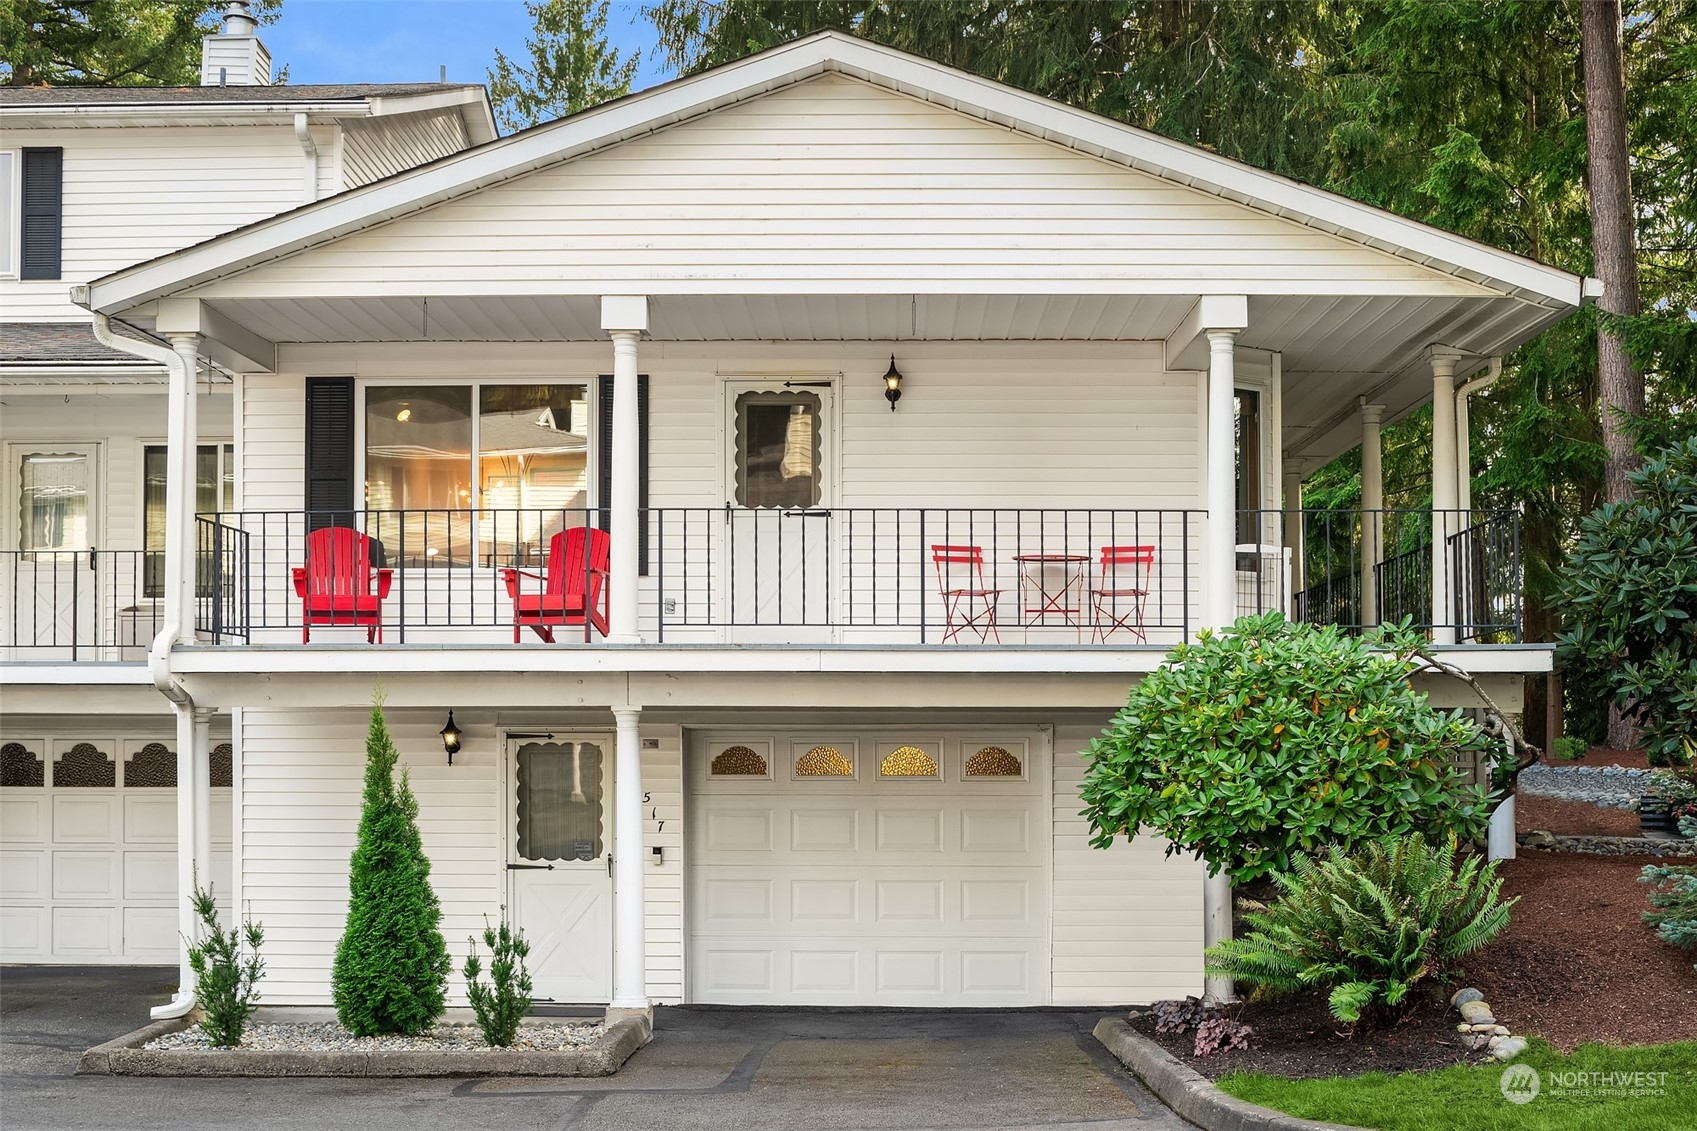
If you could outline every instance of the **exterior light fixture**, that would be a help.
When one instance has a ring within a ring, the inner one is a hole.
[[[450,710],[446,725],[439,733],[448,759],[448,763],[451,767],[453,763],[453,757],[461,748],[461,733],[455,723],[452,710]]]
[[[897,368],[892,354],[889,368],[883,378],[885,388],[884,395],[890,404],[891,412],[895,411],[897,403],[902,395],[901,388],[903,376]]]

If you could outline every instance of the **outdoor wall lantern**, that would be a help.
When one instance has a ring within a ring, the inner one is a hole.
[[[453,766],[453,757],[461,748],[461,733],[455,723],[452,710],[450,710],[446,725],[439,733],[448,759],[448,765]]]
[[[892,412],[896,411],[896,406],[902,394],[901,387],[903,376],[897,368],[892,354],[889,368],[883,378],[885,388],[884,395],[889,402]]]

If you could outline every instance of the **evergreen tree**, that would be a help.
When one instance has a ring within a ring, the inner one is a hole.
[[[199,82],[202,36],[218,31],[223,4],[215,0],[177,0],[168,4],[153,0],[5,0],[0,3],[0,85],[173,86]],[[252,10],[262,25],[276,21],[281,0],[257,0]]]
[[[367,761],[358,842],[350,860],[350,896],[346,929],[337,949],[332,978],[333,999],[342,1024],[356,1035],[415,1034],[428,1029],[443,1013],[449,957],[440,929],[440,904],[428,880],[430,868],[416,824],[418,805],[404,769],[397,783],[394,772],[398,757],[379,702],[373,708],[366,746]]]
[[[497,49],[494,69],[489,72],[489,91],[500,126],[510,132],[574,113],[627,94],[640,59],[640,52],[625,59],[608,43],[605,32],[609,0],[542,0],[525,5],[534,22],[532,34],[526,45],[531,65],[515,62]]]

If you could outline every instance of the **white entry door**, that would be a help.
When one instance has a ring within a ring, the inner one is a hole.
[[[98,574],[91,567],[89,551],[98,545],[100,536],[96,494],[98,444],[19,445],[10,445],[7,478],[15,519],[13,568],[8,571],[6,607],[20,659],[48,660],[77,658],[103,635],[96,620],[100,610],[96,589]]]
[[[831,443],[832,384],[829,380],[796,378],[791,380],[733,381],[726,386],[728,465],[723,553],[717,555],[727,572],[718,585],[724,601],[723,616],[738,640],[794,640],[796,628],[808,628],[829,634],[833,607]]]
[[[547,742],[510,742],[508,871],[511,915],[531,946],[527,967],[534,981],[533,996],[539,1001],[567,1004],[603,1004],[611,1000],[611,867],[607,849],[612,839],[605,802],[611,735],[578,735]]]

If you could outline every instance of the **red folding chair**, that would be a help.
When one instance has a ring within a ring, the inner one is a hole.
[[[305,566],[292,568],[294,589],[303,602],[302,617],[303,643],[309,643],[311,625],[366,626],[368,642],[382,643],[382,602],[389,594],[393,578],[393,569],[374,569],[371,564],[371,540],[365,535],[347,527],[329,526],[308,533],[305,545]]]
[[[605,637],[608,632],[608,581],[610,536],[604,531],[588,527],[574,527],[552,535],[544,574],[513,568],[500,570],[513,606],[513,642],[519,642],[522,628],[530,627],[545,642],[554,643],[553,627],[590,624]],[[521,577],[542,581],[541,592],[523,592]]]
[[[1156,547],[1152,545],[1106,546],[1100,548],[1100,568],[1098,580],[1091,593],[1094,642],[1105,642],[1112,632],[1124,629],[1140,641],[1146,642],[1144,627],[1144,607],[1150,588],[1150,580],[1156,556]]]
[[[982,548],[975,545],[935,545],[931,546],[940,592],[944,602],[946,628],[941,640],[944,644],[957,638],[962,631],[971,631],[982,643],[993,637],[1000,643],[996,622],[997,603],[1002,590],[987,586],[984,579]]]

